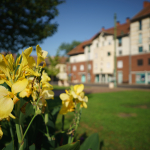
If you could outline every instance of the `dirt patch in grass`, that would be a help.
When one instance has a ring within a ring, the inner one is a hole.
[[[135,117],[138,115],[135,113],[119,113],[118,116],[122,118]]]
[[[80,127],[85,128],[88,130],[92,131],[93,132],[97,132],[99,131],[95,128],[90,127],[86,124],[82,122],[82,124],[80,121]],[[102,126],[101,128],[103,128]]]
[[[138,108],[143,109],[150,109],[150,104],[144,104],[142,105],[128,105],[124,106],[127,107]]]

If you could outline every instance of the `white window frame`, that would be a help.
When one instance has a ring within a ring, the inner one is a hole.
[[[121,60],[117,61],[117,68],[123,68],[123,62],[124,61]]]

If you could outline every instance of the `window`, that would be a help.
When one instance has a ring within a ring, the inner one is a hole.
[[[139,48],[139,53],[142,52],[143,52],[143,47],[141,45]]]
[[[76,71],[76,66],[74,64],[73,69],[73,71]]]
[[[123,68],[123,60],[122,62],[121,60],[117,62],[117,68]]]
[[[109,68],[110,68],[110,63],[108,61],[106,67]]]
[[[84,65],[80,65],[80,70],[83,71],[84,69]]]
[[[91,70],[91,64],[88,64],[88,70]]]
[[[68,66],[68,70],[70,73],[71,69],[71,66]]]
[[[137,61],[137,65],[140,66],[144,65],[143,64],[143,59],[138,59]]]
[[[88,53],[90,53],[90,46],[88,46]]]
[[[97,47],[99,47],[99,44],[97,42]]]
[[[122,38],[120,38],[122,37],[118,38],[118,46],[122,46]]]
[[[111,45],[111,41],[109,41],[108,45]]]
[[[102,46],[104,46],[104,40],[102,43]]]
[[[122,50],[119,50],[119,55],[122,55]]]
[[[95,58],[98,58],[98,54],[96,52],[95,54]]]
[[[142,21],[140,19],[139,24],[139,30],[142,30]]]
[[[96,70],[98,66],[96,65],[98,64],[95,64],[95,68]]]
[[[148,58],[148,65],[150,65],[150,58]]]
[[[76,62],[76,59],[74,59],[74,62]]]
[[[142,44],[142,33],[139,33],[139,44]]]
[[[112,54],[109,52],[106,54],[109,56]]]

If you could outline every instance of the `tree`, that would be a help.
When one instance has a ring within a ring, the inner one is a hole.
[[[53,35],[57,30],[58,24],[56,23],[51,23],[50,21],[55,18],[58,14],[58,10],[57,10],[56,6],[64,2],[64,0],[13,0],[1,0],[0,5],[0,16],[1,20],[0,27],[0,51],[9,51],[16,52],[20,49],[22,49],[27,46],[34,46],[40,42],[40,43],[46,38]]]
[[[56,66],[59,62],[59,51],[57,51],[56,56],[52,57],[51,57],[49,54],[48,59],[50,63],[50,66],[46,67],[45,66],[45,70],[51,78],[52,82],[53,81],[55,76],[59,73],[59,69],[57,68],[56,67]]]
[[[63,43],[59,46],[58,50],[63,51],[65,51],[65,55],[66,54],[70,51],[81,43],[80,41],[74,41],[76,40],[72,41],[72,43]]]

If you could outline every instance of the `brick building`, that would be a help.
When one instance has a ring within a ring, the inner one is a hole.
[[[120,84],[124,83],[137,84],[150,84],[150,2],[146,1],[143,4],[143,9],[132,18],[131,19],[127,18],[125,24],[121,24],[117,21],[117,29],[116,50],[116,65],[117,71],[116,69],[117,83]],[[70,63],[67,64],[68,68],[68,73],[71,77],[71,81],[76,82],[89,82],[104,83],[108,83],[112,80],[114,69],[114,27],[107,29],[103,27],[100,32],[99,32],[93,37],[89,41],[85,41],[75,48],[68,53],[70,57]]]

